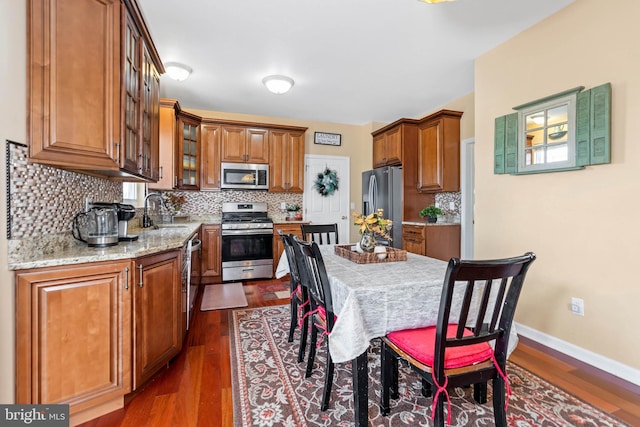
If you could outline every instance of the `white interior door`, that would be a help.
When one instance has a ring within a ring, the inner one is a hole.
[[[349,243],[349,230],[350,170],[350,159],[346,157],[306,154],[305,159],[305,186],[303,196],[304,220],[313,223],[324,224],[337,223],[340,243],[345,244]],[[337,191],[328,196],[322,196],[314,187],[314,182],[317,178],[327,167],[337,173],[339,182]]]
[[[474,255],[474,159],[474,139],[470,138],[461,142],[461,199],[462,203],[461,214],[461,259],[473,259]]]

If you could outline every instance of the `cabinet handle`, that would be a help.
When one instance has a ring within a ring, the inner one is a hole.
[[[174,188],[177,187],[177,175],[174,175],[174,182],[173,186]]]
[[[129,268],[127,267],[125,267],[125,283],[124,288],[125,290],[129,290],[128,279]]]
[[[115,144],[116,155],[116,159],[115,160],[118,165],[120,164],[120,144],[121,143],[117,142]]]
[[[143,267],[142,265],[138,265],[139,273],[139,281],[138,285],[141,289],[143,286]]]
[[[159,178],[162,179],[163,179],[163,166],[160,166],[159,171]]]

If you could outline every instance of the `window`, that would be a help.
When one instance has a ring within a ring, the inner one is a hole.
[[[515,107],[518,112],[495,118],[494,151],[494,174],[524,174],[582,169],[586,166],[591,165],[610,163],[611,139],[611,84],[607,83],[588,90],[579,87]]]
[[[518,135],[518,172],[526,172],[575,167],[575,115],[576,95],[574,94],[554,101],[536,105],[519,111],[518,116],[518,122],[520,131]]]

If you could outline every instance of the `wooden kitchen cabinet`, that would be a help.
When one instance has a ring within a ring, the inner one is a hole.
[[[402,125],[397,125],[373,137],[373,166],[374,168],[386,166],[401,165],[402,163],[403,131],[404,129]]]
[[[177,117],[177,131],[176,158],[177,162],[176,167],[176,188],[184,190],[199,190],[200,186],[200,160],[201,152],[200,117],[181,111]]]
[[[131,391],[132,383],[131,310],[133,287],[130,260],[41,268],[16,272],[16,404],[70,404],[71,419],[81,422],[123,406],[125,394]]]
[[[219,283],[222,277],[221,244],[221,225],[203,225],[201,228],[202,253],[201,264],[201,283],[206,284],[215,283]]]
[[[418,127],[418,175],[417,188],[419,192],[431,193],[436,192],[455,192],[460,191],[460,119],[462,112],[447,110],[443,110],[422,119]]]
[[[182,345],[182,307],[181,257],[180,250],[175,250],[136,259],[135,264],[133,292],[135,340],[134,345],[134,367],[133,383],[134,389],[141,385],[179,353]]]
[[[410,252],[442,260],[447,261],[452,257],[460,257],[460,224],[420,225],[403,224],[402,229],[402,248]]]
[[[282,230],[283,233],[288,234],[293,234],[301,239],[302,239],[301,224],[308,224],[308,222],[295,222],[293,223],[278,223],[274,224],[273,247],[273,255],[274,275],[277,268],[280,259],[284,250],[284,245],[280,236],[277,230]]]
[[[265,164],[269,162],[268,136],[268,129],[254,127],[235,125],[223,125],[221,131],[221,162],[250,163]]]
[[[156,118],[159,102],[159,76],[164,70],[136,0],[87,0],[79,8],[76,0],[30,0],[27,8],[28,44],[28,127],[29,161],[95,175],[132,180],[148,181],[156,178],[158,123]]]
[[[162,190],[171,190],[174,188],[175,166],[176,162],[175,160],[176,152],[175,148],[177,143],[177,114],[180,110],[180,106],[177,100],[161,98],[160,100],[159,121],[159,176],[157,182],[148,184],[149,189]]]
[[[304,164],[305,130],[296,131],[294,130],[284,130],[272,129],[269,133],[269,159],[270,157],[269,192],[276,192],[303,193],[304,189]]]
[[[201,129],[202,150],[200,190],[219,190],[221,178],[220,155],[220,143],[221,125],[203,123]]]

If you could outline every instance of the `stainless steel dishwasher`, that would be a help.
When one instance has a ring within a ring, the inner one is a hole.
[[[196,232],[187,242],[183,247],[182,260],[183,258],[182,271],[182,288],[183,298],[182,305],[186,318],[186,330],[190,328],[191,313],[194,308],[194,304],[197,294],[198,284],[194,280],[192,284],[192,275],[191,268],[194,263],[193,257],[197,257],[199,259],[194,264],[199,265],[200,252],[201,246],[201,242]]]

